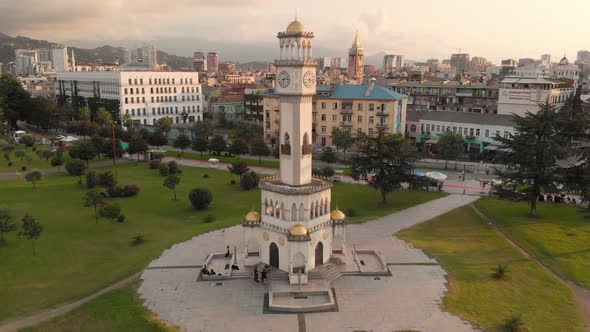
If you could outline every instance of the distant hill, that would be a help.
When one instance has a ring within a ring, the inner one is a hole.
[[[0,33],[0,62],[10,62],[15,60],[14,49],[29,48],[54,48],[60,44],[43,40],[38,40],[20,36],[13,37]],[[76,61],[83,62],[97,62],[112,63],[116,62],[120,63],[124,63],[124,48],[105,45],[91,49],[68,47],[68,53],[71,54],[71,50],[74,49]],[[173,69],[188,69],[192,68],[192,58],[188,57],[181,57],[167,53],[162,51],[158,51],[158,62],[165,62]]]

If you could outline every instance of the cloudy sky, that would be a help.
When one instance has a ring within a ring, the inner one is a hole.
[[[383,0],[354,1],[350,0],[302,0],[298,1],[270,0],[106,0],[99,1],[79,0],[0,0],[0,32],[13,36],[17,35],[68,43],[74,46],[95,46],[99,44],[125,45],[142,41],[154,42],[159,49],[181,55],[190,55],[193,50],[219,50],[222,58],[243,57],[235,60],[270,60],[276,57],[276,32],[284,29],[296,13],[307,29],[315,33],[316,55],[345,56],[357,29],[368,55],[383,52],[407,55],[408,59],[447,58],[460,49],[472,55],[483,56],[496,62],[503,58],[538,57],[543,53],[551,53],[554,59],[562,56],[565,51],[570,59],[575,59],[576,50],[590,48],[588,17],[590,10],[590,0],[572,0],[565,2],[550,0],[426,0],[419,1]]]

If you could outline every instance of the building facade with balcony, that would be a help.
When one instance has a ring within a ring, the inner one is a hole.
[[[573,81],[568,81],[538,77],[508,77],[501,81],[501,87],[499,91],[498,104],[498,114],[512,114],[523,115],[528,112],[537,112],[539,108],[539,103],[547,102],[552,105],[559,108],[563,106],[567,98],[574,94]]]
[[[375,134],[379,130],[383,130],[388,133],[398,133],[404,135],[406,126],[406,118],[407,96],[391,91],[371,82],[371,83],[358,85],[348,84],[331,86],[327,85],[317,85],[316,94],[313,98],[312,117],[312,143],[320,146],[332,145],[331,134],[333,129],[337,128],[349,130],[353,133]],[[264,125],[264,136],[271,143],[276,140],[276,134],[279,130],[280,120],[280,104],[277,96],[273,94],[266,94],[263,101]]]
[[[403,94],[408,96],[408,110],[413,111],[452,111],[472,113],[492,114],[496,114],[498,109],[497,103],[499,92],[499,84],[471,83],[462,84],[460,81],[429,81],[401,82],[398,80],[392,80],[384,79],[379,82],[380,85],[398,93]]]
[[[120,116],[129,115],[136,124],[154,125],[159,118],[170,117],[175,124],[192,123],[202,120],[202,93],[198,78],[198,74],[194,72],[167,72],[145,71],[105,71],[103,72],[58,72],[55,93],[58,97],[63,97],[69,101],[79,97],[112,100],[119,100]]]

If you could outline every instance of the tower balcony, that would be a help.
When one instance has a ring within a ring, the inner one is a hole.
[[[353,112],[352,108],[341,108],[340,113],[345,114],[352,114]]]
[[[384,123],[380,123],[376,125],[376,128],[379,129],[388,129],[389,127],[389,125]]]
[[[378,116],[384,117],[389,116],[389,113],[386,111],[380,111],[375,114]]]

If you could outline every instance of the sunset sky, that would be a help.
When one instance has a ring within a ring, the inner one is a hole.
[[[198,47],[232,49],[239,54],[240,47],[258,48],[260,60],[274,59],[275,54],[268,54],[276,44],[276,32],[284,29],[296,13],[306,29],[315,32],[319,55],[344,56],[357,28],[367,55],[381,52],[404,54],[408,59],[447,58],[459,49],[472,55],[483,56],[495,62],[503,58],[538,57],[544,53],[552,54],[554,60],[566,53],[574,61],[577,50],[590,48],[589,24],[590,0],[573,0],[565,2],[542,0],[445,0],[402,1],[396,0],[335,1],[205,0],[130,0],[78,1],[52,0],[45,2],[34,0],[0,0],[0,32],[13,36],[20,35],[53,41],[75,43],[80,42],[117,45],[120,41],[151,41],[161,49],[181,55],[188,55]]]

